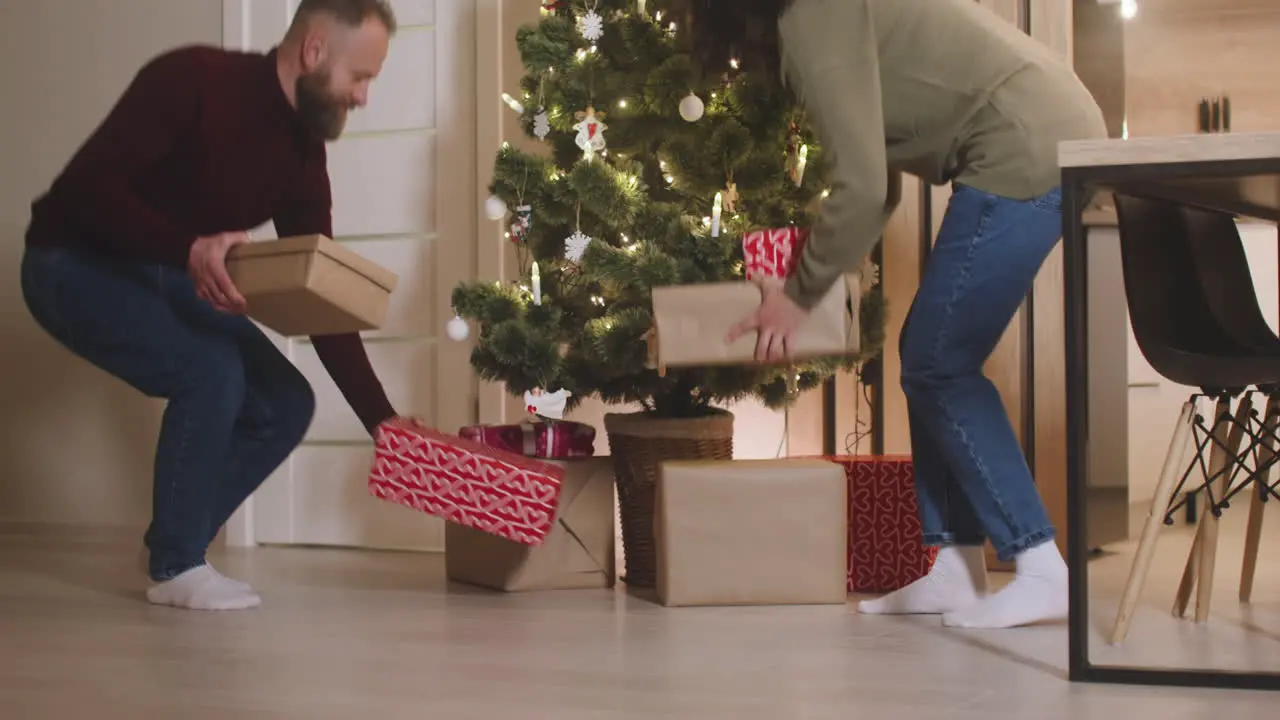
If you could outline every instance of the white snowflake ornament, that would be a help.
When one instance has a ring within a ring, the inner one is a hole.
[[[545,140],[551,130],[548,112],[544,109],[540,109],[534,118],[533,133],[540,140]]]
[[[578,20],[578,28],[583,37],[590,42],[596,42],[603,36],[604,22],[603,17],[598,13],[593,5]]]
[[[565,255],[568,260],[574,263],[580,263],[585,251],[592,241],[592,238],[577,230],[565,240]]]

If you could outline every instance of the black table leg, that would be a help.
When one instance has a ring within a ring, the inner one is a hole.
[[[1062,193],[1065,347],[1067,491],[1067,539],[1069,578],[1069,678],[1073,681],[1086,680],[1089,668],[1088,653],[1089,631],[1087,574],[1088,562],[1086,509],[1087,395],[1086,275],[1087,259],[1082,220],[1085,203],[1085,188],[1073,172],[1064,169]]]

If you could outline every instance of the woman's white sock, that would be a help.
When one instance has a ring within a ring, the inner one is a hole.
[[[1002,629],[1066,619],[1069,610],[1068,573],[1066,564],[1055,542],[1050,541],[1024,551],[1015,558],[1016,572],[1014,579],[1003,589],[991,596],[972,605],[944,615],[943,622],[945,626],[972,629]]]

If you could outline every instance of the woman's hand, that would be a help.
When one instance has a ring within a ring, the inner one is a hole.
[[[726,343],[731,343],[750,330],[756,330],[758,334],[755,356],[756,361],[774,363],[793,359],[792,339],[796,330],[808,316],[808,311],[802,308],[784,293],[782,282],[764,283],[762,303],[759,308],[731,330],[726,338]]]

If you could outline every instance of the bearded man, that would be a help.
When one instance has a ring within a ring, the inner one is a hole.
[[[366,105],[370,85],[381,70],[396,23],[386,0],[302,0],[281,44],[264,55],[207,47],[185,47],[167,52],[145,64],[101,125],[80,148],[46,194],[34,201],[21,272],[24,299],[36,323],[70,351],[148,396],[167,399],[155,457],[152,520],[144,538],[152,584],[145,594],[151,603],[201,610],[244,609],[260,605],[260,597],[247,585],[221,575],[206,562],[206,550],[225,522],[302,440],[316,405],[310,384],[245,314],[245,301],[229,278],[224,260],[230,247],[249,241],[246,232],[272,220],[280,236],[317,233],[331,236],[331,195],[325,143],[340,136],[349,110]],[[312,338],[320,359],[367,430],[395,415],[357,334]]]

